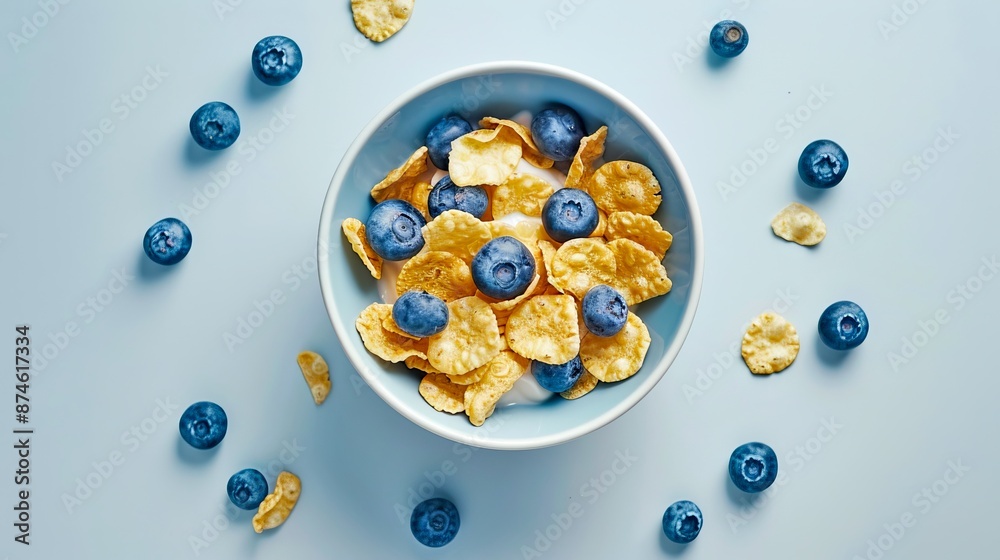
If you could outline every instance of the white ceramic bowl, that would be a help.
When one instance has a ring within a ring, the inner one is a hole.
[[[376,393],[401,414],[429,431],[457,442],[494,449],[530,449],[558,444],[591,432],[617,418],[643,398],[663,376],[678,353],[692,323],[701,290],[703,270],[703,240],[700,217],[692,186],[676,153],[654,123],[630,101],[606,85],[584,75],[555,66],[526,62],[496,62],[470,66],[442,74],[405,93],[373,118],[349,148],[332,179],[322,211],[319,234],[319,273],[322,293],[332,324],[351,363]],[[663,202],[655,217],[675,237],[664,263],[674,284],[671,293],[637,305],[636,312],[648,326],[652,341],[642,369],[627,381],[601,385],[580,400],[567,401],[555,396],[545,403],[498,408],[482,427],[473,427],[464,414],[452,415],[438,412],[424,402],[417,389],[422,374],[382,361],[365,350],[354,321],[363,308],[379,299],[377,285],[343,237],[340,225],[349,216],[365,221],[373,205],[368,191],[423,143],[427,131],[439,118],[454,112],[473,122],[486,115],[508,118],[525,109],[534,112],[551,102],[561,102],[578,110],[589,133],[605,123],[609,128],[605,160],[628,159],[648,165],[661,183]]]

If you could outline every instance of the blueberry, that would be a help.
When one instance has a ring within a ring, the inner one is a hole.
[[[828,140],[816,140],[805,147],[798,161],[798,171],[802,180],[808,185],[815,188],[830,188],[840,183],[846,174],[849,165],[849,161],[845,151],[835,142]]]
[[[422,214],[408,202],[397,199],[389,199],[375,205],[365,225],[366,239],[373,250],[384,259],[392,261],[404,260],[413,256],[425,245],[421,230],[426,223]]]
[[[449,311],[444,301],[439,298],[424,291],[411,290],[401,295],[392,306],[392,316],[397,326],[404,331],[416,337],[426,337],[439,333],[446,327],[449,320]]]
[[[765,444],[757,442],[750,442],[737,447],[732,453],[729,463],[729,475],[736,487],[745,492],[752,493],[760,492],[770,487],[776,478],[778,469],[778,462],[777,457],[772,448]]]
[[[242,509],[247,510],[256,510],[268,493],[268,485],[262,473],[255,469],[247,468],[232,475],[227,484],[227,493],[233,504]]]
[[[850,301],[839,301],[826,308],[819,318],[818,329],[821,340],[829,347],[835,350],[847,350],[857,347],[866,339],[869,328],[869,321],[863,309],[855,303]]]
[[[209,150],[220,150],[231,146],[237,139],[240,133],[240,123],[238,115],[232,107],[222,102],[214,101],[202,105],[192,116],[189,123],[190,132],[197,145]]]
[[[290,38],[278,35],[265,37],[256,44],[252,52],[251,65],[253,72],[263,83],[273,86],[285,85],[296,77],[302,66],[302,54],[298,45]]]
[[[143,239],[143,248],[146,254],[152,261],[162,265],[172,265],[181,261],[189,253],[192,242],[192,236],[188,227],[181,221],[175,218],[165,218],[152,225],[146,232]]]
[[[464,187],[456,187],[447,174],[438,181],[428,195],[428,209],[432,218],[448,210],[455,209],[463,211],[481,219],[486,210],[488,203],[488,195],[484,189],[476,186]]]
[[[662,529],[667,538],[675,543],[684,544],[691,542],[699,535],[703,525],[703,517],[700,509],[694,502],[682,500],[674,503],[665,510],[662,520]]]
[[[590,332],[601,337],[611,337],[618,333],[625,326],[628,316],[629,310],[624,296],[614,288],[601,284],[593,287],[587,292],[582,301],[582,312],[585,325]]]
[[[469,122],[456,115],[450,115],[443,118],[434,125],[427,134],[425,141],[432,164],[443,171],[448,169],[452,141],[474,130]]]
[[[522,294],[534,279],[536,268],[534,257],[523,243],[511,236],[501,236],[486,243],[472,259],[471,270],[474,282],[479,290],[490,297],[501,300],[511,299]]]
[[[223,409],[213,402],[201,401],[190,405],[181,416],[179,424],[180,435],[185,442],[198,449],[210,449],[219,444],[226,435],[228,423],[227,417]]]
[[[594,231],[599,222],[599,214],[595,203],[589,194],[582,190],[571,188],[561,188],[551,195],[543,207],[541,217],[545,231],[551,238],[561,243],[571,239],[587,237]]]
[[[415,507],[411,515],[410,525],[411,531],[418,542],[429,547],[441,547],[451,542],[458,532],[460,525],[460,517],[457,509],[451,501],[443,498],[432,498],[422,502]]]
[[[579,355],[565,363],[554,365],[536,361],[532,362],[531,370],[536,380],[544,389],[556,393],[561,393],[571,388],[577,381],[582,374],[584,369]]]
[[[562,105],[558,105],[541,111],[533,117],[530,127],[532,138],[543,155],[557,162],[570,160],[574,157],[578,150],[580,142],[585,135],[585,129],[582,119],[576,111],[569,107]]]
[[[732,58],[742,53],[746,48],[748,44],[749,38],[746,28],[739,22],[731,20],[719,21],[712,29],[709,38],[709,43],[712,50],[718,55],[725,58]]]

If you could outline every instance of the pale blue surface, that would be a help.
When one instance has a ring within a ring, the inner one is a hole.
[[[971,280],[997,249],[996,131],[997,43],[983,24],[1000,16],[995,3],[882,0],[871,2],[562,2],[575,11],[552,25],[559,1],[419,1],[409,25],[383,45],[370,45],[353,27],[347,3],[243,2],[220,19],[211,3],[76,2],[66,5],[24,46],[0,49],[5,82],[1,155],[5,176],[0,204],[0,319],[12,354],[15,323],[30,322],[37,351],[72,321],[74,337],[32,380],[32,541],[30,549],[12,543],[13,438],[2,455],[3,554],[13,558],[193,558],[189,540],[222,510],[227,477],[243,467],[278,468],[283,458],[304,483],[302,499],[286,526],[262,537],[252,533],[248,513],[238,514],[199,557],[515,558],[566,511],[579,513],[542,558],[854,558],[901,519],[913,522],[883,558],[992,558],[997,498],[996,311],[1000,305],[1000,280]],[[706,276],[699,311],[688,340],[668,374],[638,406],[606,428],[560,447],[521,453],[469,450],[429,434],[393,411],[353,376],[326,317],[313,268],[318,212],[336,165],[356,134],[389,100],[430,76],[468,63],[520,58],[558,64],[595,77],[629,97],[657,123],[679,152],[698,194],[706,235]],[[753,378],[731,351],[747,320],[769,306],[785,307],[784,313],[800,330],[803,350],[793,367],[771,378]],[[453,544],[436,551],[419,548],[393,510],[426,482],[425,470],[462,511],[462,529]],[[726,459],[738,443],[763,440],[775,448],[785,477],[751,508],[727,490]],[[203,208],[189,219],[195,244],[185,261],[165,274],[151,274],[139,245],[146,227],[185,204]],[[180,446],[175,425],[184,406],[201,398],[219,401],[230,416],[230,433],[216,451],[194,458]],[[186,123],[197,106],[214,99],[229,101],[240,114],[244,134],[234,148],[209,157],[193,148]],[[857,300],[872,321],[864,346],[837,358],[817,346],[815,322],[829,302]],[[847,149],[852,167],[839,187],[818,194],[796,186],[795,163],[805,143],[829,136]],[[255,84],[248,58],[257,39],[277,32],[294,38],[304,50],[303,73],[282,89]],[[826,220],[830,235],[816,250],[787,244],[769,233],[770,217],[793,199],[812,205]],[[705,513],[705,530],[687,549],[668,546],[659,529],[663,510],[676,499],[692,499]],[[746,53],[718,68],[704,53],[706,28],[724,16],[743,21],[752,37]],[[333,395],[320,409],[312,404],[293,359],[302,347],[323,352],[335,370]],[[51,167],[105,118],[113,129],[60,183]],[[121,464],[69,515],[61,499],[112,455]],[[274,292],[280,302],[246,342],[229,350],[223,338]],[[891,366],[888,356],[936,316],[944,322],[907,364]],[[766,145],[773,151],[736,193],[723,198],[717,185]],[[0,6],[5,38],[41,8],[33,1],[14,0]],[[131,109],[122,101],[156,65],[168,75],[145,80],[152,89]],[[196,195],[228,166],[239,171],[222,191]],[[620,473],[604,494],[592,484],[615,465]],[[968,473],[943,481],[950,461],[969,466]],[[112,297],[115,270],[135,277]],[[888,208],[876,197],[898,180],[897,194]],[[692,62],[678,68],[675,56],[688,50]],[[177,406],[164,418],[155,399]],[[929,149],[924,170],[911,160]],[[840,424],[831,440],[823,420]],[[956,290],[969,282],[971,301]],[[628,451],[637,461],[613,463]],[[258,147],[238,144],[259,135]],[[287,124],[272,115],[285,107]],[[134,424],[145,441],[126,433]]]

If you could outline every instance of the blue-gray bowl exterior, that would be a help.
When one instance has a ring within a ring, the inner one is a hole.
[[[545,440],[549,436],[578,428],[617,407],[654,375],[675,337],[687,335],[679,331],[688,311],[697,306],[696,294],[700,291],[701,246],[690,216],[697,216],[696,204],[682,193],[676,173],[650,132],[629,112],[599,92],[569,79],[537,72],[523,71],[459,78],[418,95],[383,122],[342,171],[341,188],[333,196],[328,236],[319,243],[319,262],[326,267],[331,289],[327,294],[327,306],[345,339],[341,342],[354,348],[356,365],[383,392],[402,402],[393,405],[417,422],[434,426],[439,434],[486,447],[508,448],[504,441]],[[444,415],[426,404],[418,392],[419,376],[401,374],[408,371],[403,364],[389,364],[368,353],[354,329],[355,318],[367,305],[381,301],[377,284],[346,242],[339,226],[349,216],[364,220],[374,204],[367,192],[423,144],[427,131],[444,114],[453,112],[472,122],[484,116],[509,117],[523,110],[536,110],[553,102],[566,103],[579,112],[589,133],[604,125],[609,126],[605,160],[628,159],[649,166],[661,184],[663,202],[654,217],[673,235],[673,243],[663,262],[673,283],[670,294],[639,304],[637,313],[647,325],[652,340],[643,366],[634,377],[619,383],[602,384],[585,398],[571,401],[556,398],[539,405],[499,408],[483,427],[472,426],[464,415]],[[517,444],[513,448],[539,447],[549,443]]]

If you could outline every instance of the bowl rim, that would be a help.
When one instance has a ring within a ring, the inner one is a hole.
[[[632,408],[653,389],[673,363],[689,333],[700,299],[703,279],[704,245],[701,217],[694,190],[683,164],[673,147],[659,128],[641,109],[623,95],[606,84],[579,72],[551,64],[525,61],[506,60],[472,64],[445,72],[422,82],[397,97],[371,119],[353,141],[341,160],[331,181],[323,204],[319,227],[317,249],[320,289],[328,315],[345,353],[354,368],[374,392],[397,412],[430,432],[455,442],[476,447],[503,450],[526,450],[547,447],[567,442],[606,426]],[[353,161],[379,128],[405,105],[417,97],[447,83],[476,76],[506,73],[537,74],[565,79],[588,88],[608,98],[644,128],[665,156],[676,177],[680,189],[690,209],[689,223],[693,252],[690,304],[682,317],[674,339],[654,368],[654,373],[624,399],[602,414],[570,429],[553,434],[523,438],[495,440],[461,432],[424,419],[411,411],[409,406],[386,388],[366,366],[359,352],[347,340],[352,334],[335,318],[340,316],[334,299],[328,263],[330,234],[333,218],[334,202],[346,177],[349,162]]]

